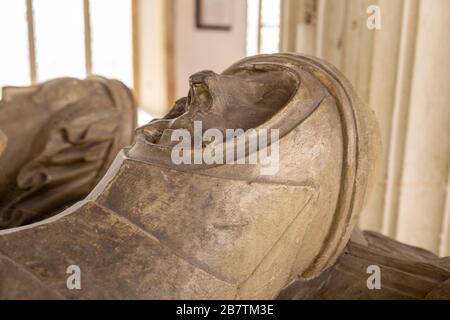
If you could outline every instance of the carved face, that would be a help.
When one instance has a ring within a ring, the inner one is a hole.
[[[190,88],[188,96],[177,101],[171,112],[163,119],[154,121],[137,132],[145,135],[147,140],[153,143],[166,144],[171,144],[170,135],[173,129],[187,129],[192,135],[194,121],[202,121],[203,132],[210,128],[215,128],[225,133],[225,129],[246,129],[254,128],[262,124],[286,105],[296,90],[296,78],[280,69],[270,70],[260,68],[243,68],[231,74],[217,74],[212,71],[202,71],[191,76],[189,80]]]
[[[148,227],[150,232],[166,242],[182,257],[186,257],[215,276],[239,287],[239,294],[245,297],[269,297],[296,276],[313,277],[335,261],[348,240],[363,202],[376,151],[376,139],[366,136],[367,131],[374,135],[371,115],[354,95],[353,90],[337,71],[322,62],[308,58],[285,55],[249,57],[219,75],[207,70],[191,76],[189,96],[180,100],[164,119],[154,121],[138,130],[138,142],[126,153],[129,158],[157,165],[146,169],[136,169],[143,178],[136,177],[138,182],[122,195],[139,204],[139,210],[129,211],[114,199],[120,194],[107,191],[108,197],[103,204],[118,212],[123,212],[130,219]],[[273,176],[261,176],[258,165],[230,163],[216,166],[175,165],[169,155],[173,146],[169,137],[174,129],[182,128],[192,132],[193,122],[199,120],[203,121],[203,129],[263,128],[280,130],[280,170]]]
[[[135,222],[157,237],[165,245],[198,268],[234,287],[238,297],[273,297],[283,285],[312,264],[331,226],[339,194],[341,175],[336,169],[342,167],[343,151],[340,117],[334,101],[321,83],[305,70],[286,70],[274,63],[238,67],[219,75],[207,70],[191,76],[189,96],[178,101],[167,116],[139,129],[137,143],[126,153],[131,159],[148,160],[156,166],[134,162],[127,163],[115,176],[115,185],[107,186],[100,198],[101,204]],[[241,128],[245,130],[253,128],[277,129],[281,132],[279,173],[271,176],[260,176],[259,165],[226,164],[213,167],[204,166],[193,169],[190,165],[178,166],[170,162],[170,154],[163,151],[172,149],[170,136],[174,129],[185,129],[192,133],[194,121],[203,121],[203,130],[214,128],[221,130]],[[128,203],[138,203],[139,207],[130,209]],[[128,184],[126,191],[117,186]],[[162,154],[155,156],[162,149]]]

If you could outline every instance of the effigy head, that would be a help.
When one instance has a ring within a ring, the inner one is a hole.
[[[210,274],[235,288],[234,298],[274,298],[285,285],[297,278],[313,278],[334,263],[349,240],[368,191],[378,149],[379,137],[373,114],[357,97],[351,85],[340,72],[324,61],[310,57],[287,54],[253,56],[241,60],[219,75],[207,70],[191,76],[189,96],[179,100],[165,118],[154,121],[136,130],[136,143],[124,152],[126,163],[119,169],[112,169],[115,182],[108,185],[97,198],[100,204],[120,214],[142,226],[181,257]],[[214,288],[215,293],[222,297],[230,297],[221,288]],[[118,187],[126,184],[126,190]],[[135,204],[131,210],[129,203]]]
[[[120,82],[99,77],[92,77],[85,80],[66,78],[51,80],[39,85],[28,87],[4,87],[0,107],[0,128],[8,139],[8,144],[0,158],[0,195],[0,229],[18,226],[38,221],[56,213],[87,195],[106,171],[119,150],[132,142],[132,135],[136,122],[136,113],[130,90]]]
[[[167,116],[137,129],[134,145],[121,151],[108,171],[87,197],[56,216],[32,225],[0,231],[0,247],[5,258],[0,257],[6,271],[0,274],[4,297],[27,296],[33,284],[75,298],[232,299],[275,298],[283,288],[296,279],[314,278],[335,262],[347,243],[368,191],[378,146],[378,133],[372,112],[357,98],[352,87],[340,73],[326,62],[310,57],[286,54],[253,56],[238,62],[221,74],[205,71],[191,76],[189,96],[179,100]],[[83,283],[83,290],[67,291],[65,287],[66,275],[62,267],[69,260],[83,268],[83,277],[90,279]],[[38,285],[26,280],[17,266],[25,266],[40,279]]]

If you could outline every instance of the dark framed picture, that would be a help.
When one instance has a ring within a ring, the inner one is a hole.
[[[232,24],[232,16],[233,2],[235,1],[229,0],[196,0],[196,6],[195,10],[196,18],[196,28],[201,29],[220,30],[227,31],[231,30]]]

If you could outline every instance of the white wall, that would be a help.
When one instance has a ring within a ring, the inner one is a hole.
[[[174,38],[175,56],[175,91],[177,99],[187,94],[188,90],[188,80],[190,75],[201,70],[209,69],[219,73],[236,61],[244,57],[246,52],[246,0],[228,0],[233,2],[233,18],[232,29],[228,31],[196,29],[195,22],[195,0],[175,0],[175,34]]]

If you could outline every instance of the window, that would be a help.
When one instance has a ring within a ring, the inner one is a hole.
[[[0,39],[1,43],[0,58],[0,87],[7,85],[11,85],[15,86],[26,85],[30,83],[30,72],[27,28],[26,1],[10,0],[0,0]]]
[[[132,1],[133,0],[66,0],[62,1],[48,0],[0,0],[0,38],[2,42],[2,48],[0,52],[0,88],[7,85],[28,85],[37,81],[41,82],[55,77],[70,76],[82,78],[93,73],[120,80],[129,86],[133,86]]]
[[[53,78],[67,76],[82,77],[86,77],[85,62],[85,47],[83,13],[83,1],[79,0],[66,0],[62,1],[46,0],[33,0],[33,11],[34,37],[36,53],[36,61],[37,81],[41,82]]]
[[[280,27],[280,12],[281,5],[280,0],[247,0],[247,55],[252,55],[262,53],[275,53],[279,51]]]
[[[118,78],[131,88],[133,80],[132,70],[133,66],[132,55],[132,14],[131,1],[117,0],[90,0],[91,35],[92,57],[92,70],[94,74],[100,74],[112,78]]]

